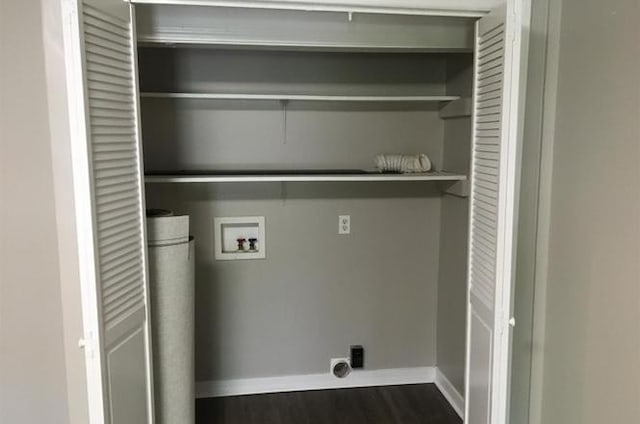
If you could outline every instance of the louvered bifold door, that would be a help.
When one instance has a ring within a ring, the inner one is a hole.
[[[83,306],[91,422],[121,424],[153,422],[151,364],[145,256],[144,207],[139,131],[139,120],[133,18],[129,5],[121,1],[81,1],[68,1],[65,45],[68,61],[68,82],[71,95],[74,168],[74,179],[83,193],[76,195],[78,219],[84,223],[84,231],[79,230],[79,248],[83,250]]]
[[[508,327],[510,298],[512,281],[513,247],[518,155],[521,136],[520,116],[522,54],[522,25],[523,1],[511,1],[504,7],[479,20],[476,25],[473,128],[469,247],[467,365],[465,423],[470,424],[504,424],[506,420],[510,332]]]

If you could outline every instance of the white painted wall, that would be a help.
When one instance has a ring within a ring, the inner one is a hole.
[[[546,310],[546,336],[544,342],[544,363],[541,424],[583,424],[637,422],[640,412],[640,283],[640,55],[640,2],[625,0],[596,1],[563,0],[562,5],[559,69],[553,167]]]
[[[0,423],[68,423],[69,417],[63,336],[63,321],[58,260],[55,205],[53,189],[52,155],[50,140],[40,2],[36,0],[24,1],[2,1],[0,12],[0,68],[2,72],[0,98],[1,139],[0,168],[0,402]]]
[[[82,312],[74,205],[73,198],[73,180],[71,160],[65,62],[62,27],[62,2],[41,1],[45,67],[47,83],[47,96],[54,190],[55,198],[61,297],[62,303],[65,359],[67,382],[69,417],[71,423],[84,424],[88,421],[87,389],[85,368],[84,351],[78,347],[78,342],[83,336]]]

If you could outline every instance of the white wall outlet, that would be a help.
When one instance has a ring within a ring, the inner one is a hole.
[[[350,215],[340,215],[339,217],[339,221],[338,234],[350,234]]]

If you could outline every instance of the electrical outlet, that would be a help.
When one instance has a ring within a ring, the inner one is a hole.
[[[338,234],[350,234],[350,215],[343,215],[339,216],[339,223]]]
[[[353,369],[358,369],[364,367],[364,350],[363,346],[359,345],[351,345],[350,348],[350,364]]]

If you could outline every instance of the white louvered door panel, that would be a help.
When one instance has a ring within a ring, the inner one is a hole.
[[[144,202],[140,142],[135,40],[132,11],[129,5],[119,0],[100,0],[79,2],[68,0],[65,17],[65,50],[73,65],[67,68],[73,131],[74,178],[79,184],[76,205],[79,220],[85,224],[79,231],[79,248],[84,249],[83,292],[83,307],[91,423],[153,423],[153,411],[149,319],[147,303],[146,247],[144,225]]]
[[[523,75],[521,71],[526,61],[522,46],[523,17],[530,15],[528,2],[521,0],[509,1],[505,6],[480,19],[476,25],[474,81],[473,142],[472,153],[468,281],[467,352],[465,423],[470,424],[504,424],[506,420],[510,337],[508,324],[514,253],[515,209],[517,194],[517,164],[522,131],[521,119],[523,94],[521,88]]]

